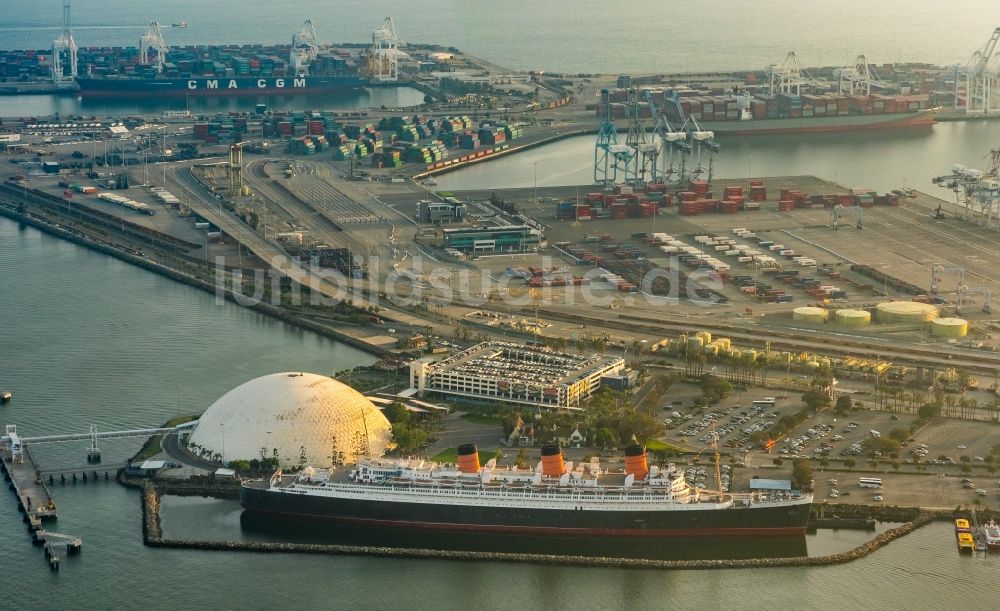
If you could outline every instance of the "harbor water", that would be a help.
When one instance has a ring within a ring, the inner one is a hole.
[[[903,187],[913,188],[949,201],[954,201],[954,193],[931,184],[932,177],[950,173],[954,163],[985,169],[989,151],[1000,144],[1000,119],[942,123],[926,128],[861,132],[748,136],[719,135],[722,151],[713,156],[712,170],[714,178],[733,179],[774,176],[811,175],[850,187],[866,187],[884,192]],[[584,135],[566,139],[518,154],[436,177],[439,190],[454,190],[526,187],[539,186],[584,185],[593,183],[595,135]]]
[[[222,609],[286,606],[290,598],[308,608],[386,609],[404,601],[412,609],[594,608],[657,609],[672,600],[700,600],[712,607],[747,606],[747,600],[797,608],[942,608],[959,605],[988,609],[994,596],[991,584],[1000,568],[1000,556],[958,556],[949,524],[930,525],[856,562],[830,567],[708,571],[611,570],[471,562],[328,556],[270,555],[147,548],[142,545],[140,494],[111,482],[57,483],[52,490],[61,511],[56,530],[84,538],[84,553],[63,560],[61,572],[50,573],[40,550],[32,546],[10,494],[0,494],[0,538],[4,543],[0,597],[14,597],[24,608],[129,608],[172,609],[187,606]],[[94,422],[102,429],[152,426],[176,415],[198,412],[227,390],[255,376],[279,370],[326,372],[373,360],[359,352],[232,305],[217,305],[211,296],[0,217],[0,329],[0,384],[15,391],[14,402],[0,408],[0,423],[15,422],[26,435],[81,431]],[[167,498],[162,511],[167,536],[210,539],[291,540],[304,537],[267,525],[242,524],[239,505],[229,501]],[[43,469],[82,464],[85,448],[81,443],[39,447],[37,455]],[[858,531],[826,532],[808,542],[810,555],[839,551],[860,542]],[[102,442],[105,465],[120,461],[136,450],[140,441]]]
[[[449,45],[515,71],[542,70],[575,74],[662,73],[725,70],[756,70],[782,62],[790,49],[796,52],[803,66],[849,66],[860,52],[874,65],[897,62],[924,62],[939,65],[965,64],[1000,22],[1000,6],[992,0],[967,0],[958,11],[943,10],[938,4],[896,0],[881,0],[876,7],[864,0],[851,0],[791,8],[782,0],[761,0],[750,5],[738,0],[716,0],[709,11],[703,3],[682,0],[665,9],[660,0],[634,0],[627,11],[615,10],[600,0],[575,0],[571,9],[560,3],[540,3],[526,0],[492,3],[428,0],[417,2],[301,0],[290,5],[259,0],[177,0],[153,5],[115,0],[73,0],[72,9],[73,36],[80,47],[135,46],[151,20],[161,23],[165,40],[171,46],[215,44],[288,44],[307,17],[313,21],[321,43],[370,43],[373,28],[391,15],[403,42]],[[0,116],[20,116],[119,113],[187,109],[199,113],[252,109],[255,101],[170,100],[113,102],[82,100],[73,96],[15,96],[0,98]],[[57,2],[18,3],[16,10],[7,11],[0,27],[0,49],[49,49],[61,28],[62,16]],[[293,100],[277,98],[267,100],[275,109],[348,109],[370,106],[402,107],[422,103],[423,93],[407,88]]]

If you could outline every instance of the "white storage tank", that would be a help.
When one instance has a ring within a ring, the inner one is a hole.
[[[931,334],[936,337],[955,338],[965,337],[968,332],[968,321],[960,318],[939,318],[931,322]]]
[[[857,328],[869,325],[871,318],[871,313],[865,310],[853,309],[840,309],[835,312],[834,319],[837,324],[847,327]]]
[[[793,320],[796,321],[817,324],[821,324],[827,321],[829,315],[829,311],[823,308],[808,306],[797,307],[793,311]]]
[[[893,301],[878,304],[876,308],[877,320],[882,323],[909,323],[913,324],[931,321],[939,317],[938,309],[931,304],[909,301]]]

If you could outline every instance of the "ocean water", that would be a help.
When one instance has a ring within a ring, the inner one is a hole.
[[[321,41],[370,42],[372,29],[390,15],[402,41],[454,46],[513,69],[603,73],[755,68],[778,63],[793,49],[805,66],[847,65],[861,52],[873,63],[915,61],[942,64],[964,63],[988,38],[1000,21],[1000,5],[990,0],[966,0],[960,7],[915,0],[846,0],[818,3],[790,3],[784,0],[724,0],[694,1],[633,0],[624,5],[598,0],[563,2],[456,0],[423,0],[419,2],[391,2],[384,0],[293,0],[279,3],[256,0],[173,0],[169,2],[128,2],[124,0],[72,0],[74,36],[80,46],[135,45],[150,20],[162,24],[168,45],[215,43],[287,43],[310,17]],[[59,1],[3,0],[5,20],[0,24],[0,48],[47,48],[63,23]],[[187,28],[167,27],[185,20]]]

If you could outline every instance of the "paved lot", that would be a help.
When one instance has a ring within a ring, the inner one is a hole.
[[[461,417],[463,412],[455,411],[445,417],[442,428],[434,433],[438,440],[425,451],[426,456],[433,456],[442,451],[449,448],[455,448],[460,445],[470,443],[476,444],[480,450],[494,449],[500,445],[500,440],[503,435],[502,425],[497,424],[493,425],[476,423]]]

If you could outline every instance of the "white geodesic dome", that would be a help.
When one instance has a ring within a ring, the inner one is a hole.
[[[331,378],[315,374],[285,372],[260,377],[243,384],[225,394],[204,412],[191,436],[188,444],[222,455],[224,461],[261,459],[262,455],[271,458],[276,448],[280,466],[287,469],[302,464],[327,467],[335,462],[334,456],[345,462],[351,462],[361,455],[381,456],[391,442],[391,425],[375,405],[354,389]]]

